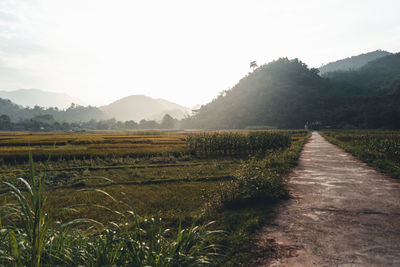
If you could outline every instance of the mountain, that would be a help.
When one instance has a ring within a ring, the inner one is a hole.
[[[191,114],[191,110],[188,108],[163,99],[154,99],[150,97],[142,95],[133,95],[121,99],[114,102],[108,105],[99,108],[106,113],[109,117],[113,117],[118,120],[122,121],[126,121],[131,120],[138,122],[143,119],[150,120],[155,120],[160,121],[166,113],[177,119],[181,119]]]
[[[84,105],[83,101],[77,98],[68,95],[63,93],[59,93],[44,91],[36,89],[20,89],[13,91],[0,91],[0,98],[8,99],[15,103],[19,105],[30,107],[38,106],[45,107],[56,107],[60,109],[65,109],[69,107],[73,103],[80,105]]]
[[[327,77],[334,87],[343,95],[346,100],[346,104],[336,110],[333,114],[332,120],[340,123],[336,124],[340,127],[347,125],[353,128],[381,128],[400,129],[400,53],[396,53],[374,60],[357,70],[344,72],[340,71],[336,72],[328,73]]]
[[[373,61],[377,59],[392,54],[388,52],[380,50],[375,51],[355,56],[329,63],[319,68],[320,74],[322,75],[329,72],[338,71],[343,71],[356,70],[367,64],[369,62]]]
[[[309,68],[298,59],[290,60],[286,58],[282,58],[262,66],[243,78],[231,89],[223,92],[211,102],[196,110],[194,115],[182,121],[183,128],[214,129],[273,128],[302,128],[308,122],[319,122],[326,127],[335,128],[365,128],[400,129],[400,53],[379,57],[356,70],[330,72],[322,78],[316,69]]]
[[[303,128],[307,121],[318,121],[323,119],[328,107],[334,106],[333,100],[329,99],[332,91],[328,82],[317,74],[318,70],[309,68],[298,59],[290,60],[286,58],[282,58],[268,64],[261,66],[238,82],[233,88],[222,93],[210,103],[201,107],[191,118],[184,121],[184,128],[232,129],[259,126],[277,128]]]
[[[337,71],[328,73],[324,76],[333,82],[334,82],[336,87],[344,87],[347,92],[356,91],[357,94],[368,95],[375,95],[390,94],[397,90],[400,83],[400,53],[395,53],[377,59],[368,63],[357,70],[343,71]]]

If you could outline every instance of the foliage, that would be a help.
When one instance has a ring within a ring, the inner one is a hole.
[[[250,265],[251,259],[255,257],[256,252],[253,234],[261,226],[267,223],[271,223],[274,217],[273,208],[275,203],[281,199],[287,197],[287,192],[284,186],[284,176],[291,171],[296,164],[303,146],[310,135],[310,132],[306,136],[293,142],[288,148],[271,152],[264,158],[258,159],[253,157],[247,161],[244,161],[235,174],[235,179],[228,183],[221,184],[214,194],[208,196],[208,210],[213,211],[210,216],[215,219],[222,229],[230,234],[218,237],[218,243],[224,244],[226,257],[221,265],[227,266]]]
[[[259,67],[238,82],[232,89],[225,92],[208,104],[203,106],[195,115],[183,122],[184,128],[219,129],[239,129],[255,125],[266,125],[270,127],[283,128],[303,128],[307,121],[314,121],[322,119],[321,116],[328,107],[328,103],[325,102],[326,95],[330,95],[330,88],[326,81],[316,73],[308,69],[306,65],[297,59],[289,60],[286,57]]]
[[[287,193],[284,187],[283,181],[279,174],[274,171],[266,166],[265,160],[257,160],[255,157],[244,163],[239,170],[235,176],[235,180],[237,193],[235,197],[241,199],[273,199],[271,200],[279,199]]]
[[[159,219],[153,218],[149,220],[141,218],[132,206],[124,202],[120,203],[129,210],[126,212],[117,210],[113,211],[120,219],[105,226],[92,219],[80,218],[64,223],[54,221],[50,215],[46,213],[46,201],[44,191],[44,176],[36,177],[31,159],[31,183],[21,178],[26,193],[13,184],[4,182],[10,189],[10,194],[15,197],[15,201],[11,201],[0,207],[1,222],[0,229],[0,263],[4,266],[54,266],[58,265],[89,266],[201,266],[211,265],[212,259],[216,257],[216,248],[210,241],[212,236],[218,233],[218,231],[208,231],[210,224],[199,226],[193,225],[187,229],[179,227],[176,234],[170,233],[169,229],[164,228]],[[84,230],[72,226],[89,222],[92,226]],[[102,190],[96,190],[112,200],[114,198]],[[74,212],[79,205],[75,205],[66,209]],[[96,207],[101,207],[98,203]]]
[[[336,128],[379,128],[400,129],[400,123],[400,61],[400,53],[385,56],[370,62],[357,70],[331,72],[321,77],[313,70],[297,59],[291,60],[283,58],[260,67],[240,80],[232,89],[225,91],[211,102],[201,108],[191,117],[183,121],[183,126],[187,128],[216,129],[241,129],[258,125],[273,128],[302,128],[308,123],[319,122],[323,127]]]
[[[290,136],[283,132],[269,131],[254,131],[256,132],[242,133],[229,132],[213,133],[206,133],[190,135],[186,138],[186,142],[188,143],[189,149],[199,154],[208,155],[218,154],[223,155],[237,155],[262,153],[265,154],[268,150],[288,147],[291,142]]]
[[[395,178],[400,178],[400,133],[395,131],[365,131],[358,130],[354,131],[326,131],[322,133],[328,140],[342,147],[356,156],[363,161],[364,161],[373,166],[377,167],[385,172]]]
[[[344,59],[333,62],[327,64],[322,66],[319,68],[320,74],[325,75],[323,74],[331,72],[336,71],[344,71],[355,70],[360,68],[368,63],[384,56],[390,55],[390,53],[385,51],[379,50],[367,53],[356,56],[354,56]]]

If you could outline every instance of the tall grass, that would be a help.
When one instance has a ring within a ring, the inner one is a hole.
[[[190,150],[199,154],[208,155],[240,155],[247,154],[266,153],[268,150],[275,149],[285,148],[291,145],[291,139],[289,135],[283,132],[267,131],[255,131],[257,132],[241,133],[233,132],[211,133],[206,133],[190,135],[186,138],[186,141]]]
[[[95,220],[87,218],[79,218],[66,222],[57,221],[47,212],[46,199],[46,191],[44,185],[45,175],[35,175],[32,157],[30,154],[30,181],[20,178],[20,186],[7,182],[3,182],[9,189],[8,193],[2,196],[4,203],[0,208],[0,265],[5,266],[135,266],[205,266],[212,265],[213,259],[218,256],[216,246],[211,242],[212,238],[220,232],[209,230],[211,223],[200,225],[195,224],[187,228],[178,227],[175,231],[164,227],[160,218],[145,219],[138,215],[132,205],[125,201],[114,200],[120,204],[121,209],[110,211],[116,216],[115,220],[104,225]],[[71,207],[67,207],[62,211],[77,212],[80,207],[86,204],[78,204]],[[94,189],[110,198],[114,198],[102,190]],[[109,209],[96,203],[93,207]]]

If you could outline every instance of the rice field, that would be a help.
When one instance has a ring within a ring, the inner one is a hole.
[[[255,131],[215,132],[196,132],[188,131],[172,132],[150,131],[96,131],[73,133],[13,133],[1,132],[0,137],[0,180],[4,183],[0,188],[0,193],[6,193],[9,188],[4,182],[9,182],[22,190],[25,186],[20,177],[28,181],[32,181],[28,151],[32,152],[35,171],[43,180],[43,184],[46,189],[43,193],[47,204],[43,211],[55,220],[64,222],[84,218],[95,221],[104,225],[119,220],[119,216],[115,211],[120,209],[122,202],[131,204],[135,211],[143,218],[163,218],[163,226],[177,229],[178,225],[189,227],[194,221],[205,222],[213,219],[208,210],[209,205],[220,192],[221,186],[232,181],[249,156],[260,156],[260,151],[265,156],[273,151],[274,157],[297,146],[292,158],[297,156],[302,145],[309,134],[307,131]],[[198,136],[214,141],[216,136],[223,148],[215,149],[215,144],[202,144],[201,147],[210,146],[204,150],[194,149],[193,142]],[[10,197],[2,197],[0,204],[6,205],[12,201]],[[224,230],[227,223],[220,217],[218,226]],[[241,140],[242,147],[231,140]],[[64,207],[74,207],[73,211]],[[285,165],[284,171],[290,168]]]

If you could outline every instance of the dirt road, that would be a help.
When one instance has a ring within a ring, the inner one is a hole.
[[[277,218],[274,224],[265,226],[258,234],[257,241],[263,256],[255,265],[262,266],[400,266],[400,182],[383,175],[369,167],[341,149],[329,143],[318,134],[314,132],[310,140],[305,146],[300,158],[299,163],[289,178],[289,188],[292,198],[278,207]]]

